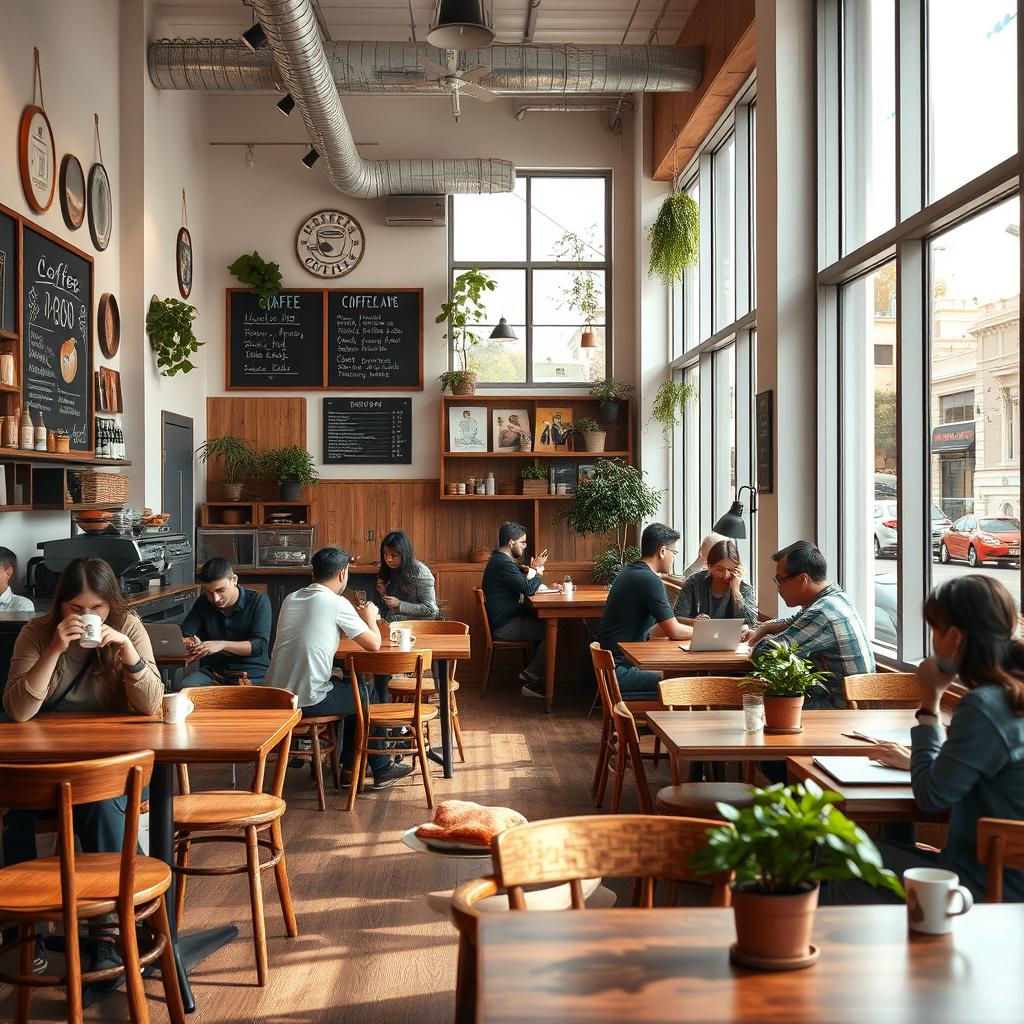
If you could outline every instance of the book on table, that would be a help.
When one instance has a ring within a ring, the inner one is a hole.
[[[873,761],[869,757],[849,756],[814,756],[813,762],[841,784],[862,785],[911,785],[911,772],[885,766]]]

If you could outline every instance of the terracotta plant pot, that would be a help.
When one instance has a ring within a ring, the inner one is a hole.
[[[584,450],[588,452],[603,452],[605,449],[606,436],[606,431],[586,431],[582,433],[584,445]]]
[[[765,729],[800,729],[804,697],[779,697],[765,696],[764,700],[765,714]]]
[[[241,497],[242,487],[242,483],[233,483],[221,482],[220,487],[223,499],[227,501],[239,501]]]
[[[815,909],[818,904],[819,886],[815,884],[804,891],[787,895],[775,895],[765,894],[746,886],[733,886],[732,899],[737,937],[737,950],[748,957],[777,961],[794,961],[808,956]]]
[[[453,396],[466,396],[475,394],[477,380],[477,376],[475,372],[468,372],[461,384],[457,386],[453,386],[452,391]]]

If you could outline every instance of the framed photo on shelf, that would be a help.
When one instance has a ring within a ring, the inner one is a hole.
[[[533,451],[547,453],[568,452],[571,435],[572,409],[567,407],[538,407],[536,413],[536,439]]]
[[[487,410],[485,407],[465,407],[451,405],[449,409],[449,434],[448,451],[453,452],[488,452]]]
[[[554,493],[576,494],[577,486],[577,468],[574,462],[552,462],[549,471],[549,481],[553,488]],[[558,485],[564,485],[564,492],[558,492]]]
[[[499,452],[533,452],[533,442],[529,412],[524,409],[494,409],[492,415],[492,450]]]
[[[591,463],[580,463],[577,468],[577,486],[581,485],[586,481],[592,480],[596,474],[596,465]]]

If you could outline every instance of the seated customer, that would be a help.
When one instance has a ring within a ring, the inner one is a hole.
[[[977,855],[977,822],[982,816],[1024,821],[1024,642],[1016,635],[1017,613],[1014,600],[1002,584],[988,576],[955,576],[937,588],[925,601],[924,616],[931,629],[934,657],[922,661],[915,674],[921,702],[911,734],[911,749],[889,742],[871,748],[872,758],[886,765],[910,771],[916,806],[928,813],[950,812],[947,842],[939,854],[882,840],[878,844],[885,864],[899,874],[911,867],[942,867],[956,873],[978,901],[983,898],[988,876]],[[858,903],[880,901],[878,891],[853,882],[829,883],[828,902]],[[968,690],[952,711],[948,731],[941,726],[941,696],[956,677]],[[1016,902],[1024,901],[1024,871],[1004,871],[1004,899]]]
[[[27,597],[15,595],[11,587],[11,583],[17,571],[17,558],[13,551],[5,547],[0,546],[0,613],[13,612],[35,612],[33,602]]]
[[[686,567],[682,574],[684,580],[704,570],[708,567],[707,556],[712,547],[719,542],[725,539],[722,535],[712,532],[707,535],[702,539],[696,559]]]
[[[357,609],[342,595],[348,583],[350,555],[342,549],[330,547],[318,550],[312,557],[313,583],[287,596],[281,606],[274,648],[265,684],[289,690],[297,696],[297,703],[304,717],[333,715],[346,716],[342,739],[342,763],[350,770],[354,761],[355,706],[349,674],[345,668],[334,669],[334,659],[342,635],[354,640],[364,651],[378,651],[381,644],[378,608],[370,601]],[[384,789],[413,771],[412,767],[394,764],[390,756],[370,754],[368,761],[377,789]],[[369,688],[361,683],[363,705],[370,701]]]
[[[681,622],[692,626],[694,621],[712,619],[743,619],[749,628],[757,627],[758,613],[755,594],[751,586],[743,580],[743,569],[738,548],[734,540],[725,539],[713,545],[707,553],[708,568],[689,576],[684,583],[674,605],[674,613]]]
[[[272,613],[269,599],[262,593],[238,585],[238,578],[230,562],[221,556],[209,559],[200,569],[198,575],[203,593],[196,600],[180,627],[190,654],[201,658],[200,665],[186,677],[185,685],[200,686],[230,680],[230,676],[245,672],[253,683],[263,683],[268,669]]]
[[[543,699],[545,695],[543,676],[545,665],[544,625],[526,613],[523,607],[523,599],[536,593],[540,587],[547,557],[546,550],[531,559],[524,575],[518,563],[525,554],[528,539],[525,527],[517,523],[506,522],[499,528],[498,547],[492,553],[483,573],[482,586],[486,599],[486,608],[492,636],[499,641],[525,641],[538,644],[531,661],[521,674],[523,696]]]
[[[660,700],[657,685],[661,677],[659,672],[640,670],[627,660],[619,647],[619,643],[645,641],[655,625],[667,637],[680,640],[690,639],[692,628],[679,622],[669,604],[664,584],[657,574],[670,572],[674,558],[678,551],[679,533],[664,524],[654,523],[646,526],[641,539],[641,559],[623,567],[616,577],[607,598],[597,638],[603,649],[612,651],[615,657],[616,675],[623,698],[630,701]]]
[[[403,531],[392,531],[385,536],[380,547],[380,565],[376,587],[383,606],[381,617],[388,622],[409,619],[433,619],[439,617],[435,594],[435,581],[428,567],[415,559],[411,541]]]
[[[874,656],[864,625],[851,599],[837,585],[828,583],[826,560],[818,548],[810,542],[799,540],[771,556],[776,563],[775,582],[779,593],[787,605],[802,609],[793,616],[764,623],[748,638],[752,649],[769,637],[798,647],[801,655],[814,661],[819,668],[830,673],[826,683],[829,695],[805,697],[805,708],[845,707],[843,681],[847,675],[875,672]]]

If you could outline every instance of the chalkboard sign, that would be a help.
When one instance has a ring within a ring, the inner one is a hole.
[[[23,230],[22,294],[24,323],[23,352],[23,403],[35,413],[40,409],[47,429],[62,429],[69,434],[71,451],[87,452],[92,450],[92,260],[78,250],[25,224]]]
[[[323,387],[324,290],[304,289],[285,291],[268,299],[263,307],[258,296],[247,290],[228,289],[228,350],[227,389],[319,389]]]
[[[15,216],[9,214],[0,207],[0,331],[17,333],[17,313],[18,299],[17,292],[17,268],[19,263],[17,246],[18,222]]]
[[[410,464],[412,452],[411,413],[411,398],[359,399],[325,398],[323,414],[323,463],[328,464]]]
[[[769,390],[756,395],[756,449],[757,489],[759,493],[773,493],[773,392]]]
[[[332,290],[328,292],[327,383],[329,388],[347,389],[423,390],[422,349],[423,325],[423,289],[370,290]]]

